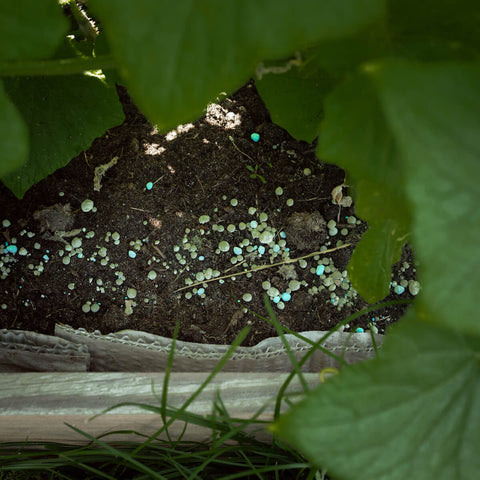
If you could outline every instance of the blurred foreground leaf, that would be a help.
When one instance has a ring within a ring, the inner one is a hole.
[[[388,121],[406,168],[406,187],[409,200],[414,205],[413,234],[416,256],[420,265],[418,272],[422,288],[418,310],[423,319],[480,335],[480,320],[476,298],[480,281],[480,253],[479,242],[480,210],[478,205],[480,170],[480,63],[469,65],[449,63],[425,64],[412,64],[405,62],[390,62],[370,72],[377,84]]]
[[[34,184],[65,165],[74,157],[90,146],[94,139],[104,134],[106,130],[121,123],[124,117],[115,88],[109,87],[98,78],[87,75],[74,75],[57,77],[16,77],[5,80],[6,92],[18,109],[28,127],[30,150],[27,163],[20,168],[3,176],[2,181],[21,199],[26,191]]]
[[[466,339],[459,334],[418,322],[413,311],[399,325],[391,328],[378,358],[349,367],[310,394],[307,399],[279,419],[273,428],[283,438],[294,445],[315,464],[321,466],[335,479],[370,480],[403,480],[407,478],[447,480],[469,480],[476,477],[480,468],[478,449],[480,442],[480,337]]]
[[[104,26],[107,37],[129,91],[137,104],[148,117],[163,130],[199,116],[208,102],[212,101],[223,91],[229,92],[245,83],[252,74],[260,60],[290,56],[292,52],[314,42],[348,35],[376,20],[384,14],[384,2],[380,0],[299,0],[294,5],[276,0],[229,2],[214,0],[187,0],[180,2],[161,0],[91,0],[90,5]]]
[[[48,58],[62,41],[67,30],[68,24],[67,19],[63,17],[57,1],[22,0],[0,2],[0,67],[2,61],[16,61]]]
[[[18,111],[13,104],[4,91],[2,82],[0,82],[0,143],[2,151],[0,159],[0,176],[22,166],[28,158],[28,132],[25,124]]]
[[[402,245],[407,241],[410,227],[410,212],[405,193],[402,167],[393,136],[389,129],[376,93],[369,79],[362,75],[358,74],[342,84],[326,99],[325,105],[326,117],[322,128],[317,153],[321,159],[340,166],[347,171],[348,182],[356,186],[356,212],[361,218],[369,223],[370,229],[363,237],[353,253],[348,269],[352,285],[368,302],[373,303],[388,295],[391,278],[391,266],[400,259]]]

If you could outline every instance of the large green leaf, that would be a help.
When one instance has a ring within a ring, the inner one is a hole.
[[[311,142],[318,136],[319,125],[323,115],[323,100],[332,87],[332,80],[326,72],[318,72],[311,76],[305,76],[295,65],[290,71],[280,74],[266,74],[254,82],[271,115],[272,121],[284,128],[296,139]]]
[[[13,1],[5,0],[0,3],[0,61],[29,60],[46,58],[53,54],[56,48],[61,42],[68,28],[68,22],[63,16],[57,1],[53,0],[19,0]]]
[[[11,101],[5,93],[3,87],[3,82],[0,82],[0,143],[2,152],[0,158],[0,176],[4,175],[25,163],[28,157],[28,132],[25,124],[19,113]]]
[[[384,0],[300,0],[293,5],[288,2],[247,0],[240,1],[190,0],[175,2],[164,0],[91,0],[90,5],[103,24],[111,47],[130,92],[143,112],[163,130],[196,116],[222,91],[230,91],[245,82],[253,72],[257,63],[264,58],[280,58],[311,43],[350,34],[384,15]]]
[[[429,61],[438,60],[470,60],[478,58],[480,51],[480,29],[478,19],[480,15],[480,2],[475,0],[416,0],[388,0],[388,28],[391,38],[391,44],[396,53],[401,56]]]
[[[468,341],[460,335],[416,321],[412,310],[402,324],[391,328],[378,359],[349,367],[310,394],[306,400],[294,407],[274,425],[274,430],[295,446],[313,462],[325,469],[332,478],[362,480],[401,480],[408,479],[431,480],[470,480],[477,477],[480,470],[478,447],[480,443],[480,338],[471,337]]]
[[[388,42],[382,18],[378,23],[347,36],[322,41],[296,54],[295,58],[280,61],[276,60],[262,62],[257,68],[255,84],[271,115],[273,121],[284,128],[297,139],[312,142],[318,135],[321,121],[323,117],[323,101],[342,75],[357,68],[360,63],[378,57],[387,52]]]
[[[4,80],[7,93],[20,112],[28,127],[29,133],[30,153],[27,163],[19,169],[2,177],[2,180],[20,199],[32,185],[66,164],[74,157],[87,148],[95,138],[100,136],[108,129],[123,122],[124,116],[114,87],[109,87],[98,78],[87,75],[74,75],[57,77],[20,77]]]
[[[404,191],[403,171],[392,134],[389,130],[375,91],[370,80],[363,74],[357,74],[341,85],[325,100],[325,118],[317,151],[320,158],[340,166],[346,170],[349,178],[356,187],[356,212],[360,217],[368,222],[371,228],[363,237],[353,254],[348,268],[351,281],[356,290],[368,301],[372,303],[382,299],[388,294],[391,277],[391,265],[399,260],[402,245],[407,241],[410,224],[410,210]]]
[[[407,168],[406,185],[409,199],[415,206],[413,228],[414,243],[420,266],[419,272],[422,285],[422,314],[425,319],[480,334],[480,322],[476,298],[480,281],[480,250],[479,246],[480,222],[479,196],[480,158],[480,65],[444,64],[412,64],[405,62],[392,62],[372,70],[372,77],[376,80],[389,124],[395,135],[397,144]]]
[[[357,74],[337,87],[327,98],[325,102],[325,120],[321,130],[321,135],[317,151],[319,158],[338,165],[346,169],[353,178],[358,180],[362,179],[382,184],[386,184],[388,188],[401,191],[403,187],[403,176],[402,167],[398,160],[394,138],[386,122],[382,107],[378,100],[376,91],[369,78],[362,74]]]

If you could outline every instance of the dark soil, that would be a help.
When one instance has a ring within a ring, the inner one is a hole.
[[[332,190],[344,182],[344,171],[316,159],[314,145],[296,141],[284,130],[271,122],[269,114],[251,82],[229,97],[210,107],[205,115],[194,124],[178,127],[176,131],[162,136],[138,111],[123,90],[118,90],[123,102],[127,121],[94,141],[90,149],[29,190],[22,201],[0,184],[0,228],[4,238],[0,247],[3,277],[0,281],[0,328],[31,330],[52,334],[56,322],[106,333],[130,328],[172,337],[176,321],[180,322],[179,339],[204,343],[230,343],[243,326],[250,324],[252,327],[247,343],[249,346],[275,334],[274,328],[253,314],[266,315],[262,282],[268,281],[283,294],[292,279],[305,283],[284,302],[284,309],[271,302],[281,324],[295,331],[328,330],[344,318],[368,305],[349,286],[348,280],[337,276],[333,287],[321,287],[334,270],[344,271],[354,246],[367,228],[364,223],[350,225],[346,220],[355,214],[354,206],[346,209],[332,203]],[[373,316],[379,332],[403,315],[405,305],[392,307],[353,320],[347,329],[368,328],[367,323]],[[277,254],[267,252],[272,246],[253,238],[248,226],[253,219],[260,224],[259,213],[268,214],[267,224],[278,246],[284,231],[286,245]],[[351,243],[352,246],[307,259],[307,268],[301,268],[298,261],[241,274],[243,271],[317,252],[323,246],[336,248],[337,242]],[[198,285],[189,299],[186,296],[192,287],[181,290],[187,277],[196,283],[195,275],[210,268],[224,275],[235,276]],[[409,251],[404,252],[402,261],[395,267],[393,280],[414,279],[414,268]],[[245,263],[232,265],[233,248],[246,238],[257,249],[249,256],[245,245],[242,247]],[[109,163],[115,156],[119,161],[103,174],[100,191],[94,191],[95,167]],[[81,239],[83,250],[72,256],[68,265],[62,259],[68,256],[68,244],[76,237]],[[353,305],[340,308],[332,303],[331,296],[348,297]],[[95,213],[80,210],[81,201],[90,198],[97,209]],[[331,237],[325,223],[333,219],[337,221],[339,233]],[[82,307],[87,302],[100,305],[98,312],[83,313]],[[324,258],[330,259],[323,277],[314,271]],[[216,254],[218,244],[225,239],[230,245],[229,252]],[[392,293],[387,299],[409,298],[408,288],[402,295]],[[133,299],[126,298],[127,288],[136,288],[137,294]],[[101,265],[101,248],[106,247],[108,260]],[[6,252],[7,243],[20,249],[16,254]],[[263,244],[267,253],[251,259]],[[199,216],[210,215],[210,222],[199,224]],[[249,292],[253,297],[250,302],[237,300]],[[118,246],[107,232],[120,234]],[[211,230],[214,224],[225,227],[224,233]],[[251,140],[253,131],[260,135],[259,142]],[[147,277],[152,269],[157,275],[155,281]],[[1,220],[8,219],[11,225],[1,228]],[[281,185],[284,195],[278,196],[274,191]],[[286,206],[287,199],[294,199],[294,206]],[[239,231],[241,221],[248,225],[245,230]],[[236,229],[233,233],[226,231],[231,223]],[[155,184],[151,190],[146,189],[147,181]],[[231,206],[231,199],[238,199],[238,206]],[[339,231],[345,227],[349,233],[343,236]],[[253,215],[248,213],[249,207],[257,208]],[[206,290],[203,298],[197,290],[203,288]],[[315,295],[311,288],[316,285],[319,290]],[[122,286],[115,282],[124,277]],[[129,250],[137,254],[130,259]]]

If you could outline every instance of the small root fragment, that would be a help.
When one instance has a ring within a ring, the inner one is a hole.
[[[118,157],[114,157],[111,161],[105,164],[103,164],[95,168],[94,175],[94,191],[100,191],[102,186],[101,181],[106,172],[113,166],[117,163],[118,159]]]

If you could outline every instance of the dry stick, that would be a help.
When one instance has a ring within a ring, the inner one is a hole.
[[[208,283],[224,279],[262,270],[286,264],[293,263],[297,262],[297,261],[317,255],[321,255],[345,248],[353,244],[348,243],[334,248],[321,251],[316,251],[312,253],[308,254],[304,256],[286,260],[272,264],[264,265],[248,270],[227,275],[198,282],[178,289],[173,292],[174,293]]]
[[[246,153],[240,150],[235,143],[233,138],[232,136],[228,136],[229,140],[231,141],[233,145],[237,150],[238,151],[242,154],[248,158],[253,162],[255,162],[252,157],[251,157]]]

